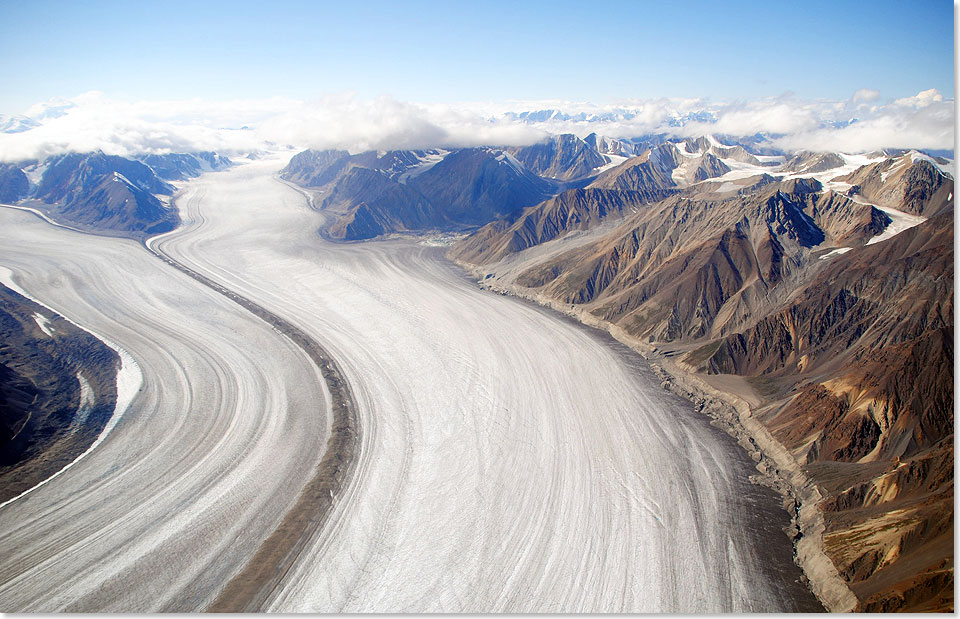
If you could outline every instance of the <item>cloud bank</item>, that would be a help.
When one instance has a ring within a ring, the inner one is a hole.
[[[846,101],[802,99],[790,93],[778,97],[717,103],[706,99],[674,99],[626,100],[603,105],[562,101],[524,101],[423,104],[402,101],[386,96],[365,100],[347,92],[308,102],[282,98],[226,101],[182,100],[123,102],[96,92],[38,103],[19,116],[0,116],[0,161],[24,161],[66,152],[102,150],[109,154],[161,153],[212,150],[233,156],[264,149],[338,148],[352,151],[530,144],[557,133],[574,133],[582,137],[591,133],[624,138],[660,133],[684,137],[711,134],[744,136],[763,132],[773,137],[774,145],[789,150],[833,150],[859,152],[888,148],[954,149],[954,103],[935,90],[922,91],[915,96],[882,102],[878,90],[860,89]]]

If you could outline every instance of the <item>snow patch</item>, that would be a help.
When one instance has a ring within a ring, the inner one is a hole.
[[[591,174],[598,174],[618,166],[630,158],[628,157],[609,154],[605,154],[604,156],[608,161],[608,163],[593,169]]]
[[[679,165],[671,171],[671,178],[678,187],[684,187],[690,184],[686,181],[686,175],[689,168],[699,160],[689,159],[682,160]]]
[[[74,416],[71,433],[75,433],[77,430],[81,429],[86,422],[92,409],[96,401],[93,390],[88,380],[83,376],[82,372],[78,372],[76,375],[80,388],[80,400],[78,408]]]
[[[435,150],[417,158],[421,162],[411,167],[397,177],[397,181],[402,184],[406,184],[409,180],[422,174],[444,159],[451,151],[440,149]]]
[[[524,175],[524,166],[514,157],[505,151],[501,151],[496,160],[501,163],[507,165],[515,171],[519,175]]]
[[[126,183],[125,184],[132,188],[139,188],[137,186],[121,173],[114,171],[114,181]]]
[[[726,149],[731,147],[721,143],[714,135],[710,134],[704,137],[709,141],[712,147],[718,148],[722,148]]]
[[[836,153],[844,162],[842,166],[819,172],[784,173],[780,168],[785,162],[785,158],[781,156],[755,156],[761,165],[741,161],[731,158],[719,158],[731,171],[712,180],[716,182],[725,182],[734,181],[762,174],[769,174],[777,176],[778,181],[797,179],[814,179],[820,182],[825,189],[841,192],[850,188],[850,184],[842,181],[834,181],[838,177],[846,175],[865,165],[882,161],[884,157],[869,157],[865,155],[857,155],[841,153]]]
[[[853,249],[850,247],[842,247],[833,250],[819,257],[820,260],[825,260],[831,258],[835,256],[845,254]]]
[[[680,142],[673,143],[677,150],[680,155],[687,158],[700,156],[698,154],[687,151],[685,142],[682,141]]]
[[[720,161],[730,169],[730,172],[710,180],[716,182],[725,182],[734,181],[763,174],[771,174],[775,172],[768,166],[759,166],[753,163],[745,162],[730,158],[719,158]]]
[[[892,165],[886,170],[881,172],[881,183],[886,183],[889,176],[898,172],[906,166],[908,162],[912,164],[912,159],[903,158],[897,162]]]
[[[836,180],[833,180],[822,183],[825,191],[832,191],[836,193],[846,194],[853,185],[849,182]]]
[[[34,320],[40,329],[48,336],[53,336],[54,330],[47,317],[39,313],[35,312],[33,315]]]
[[[758,161],[764,164],[782,164],[786,162],[786,157],[782,155],[753,155]]]
[[[32,187],[39,185],[48,166],[48,164],[43,163],[39,163],[22,169]]]
[[[916,226],[926,221],[925,217],[913,215],[894,209],[885,207],[873,206],[888,215],[892,221],[882,233],[870,239],[866,244],[869,245],[882,242],[890,239],[904,231]]]
[[[725,181],[727,182],[719,183],[718,187],[713,188],[712,191],[718,193],[724,193],[736,191],[739,191],[743,186],[736,183],[729,181]]]
[[[844,163],[840,166],[819,172],[804,172],[788,174],[781,180],[811,178],[820,182],[824,188],[836,191],[842,191],[850,187],[849,183],[833,180],[839,177],[848,175],[863,166],[882,161],[885,157],[881,156],[872,158],[861,154],[837,153]]]

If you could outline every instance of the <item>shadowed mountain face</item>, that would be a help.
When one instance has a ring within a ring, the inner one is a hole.
[[[574,219],[596,210],[588,219],[599,222],[610,209],[620,214],[627,207],[659,201],[693,183],[722,176],[732,170],[716,153],[726,153],[747,161],[757,161],[740,146],[721,148],[692,141],[681,150],[676,144],[658,141],[658,145],[635,156],[638,144],[591,135],[586,141],[572,135],[560,135],[530,146],[506,148],[470,148],[454,150],[366,152],[352,155],[344,150],[305,151],[294,156],[281,173],[281,178],[324,194],[320,207],[334,216],[325,232],[335,239],[358,240],[400,231],[468,229],[502,219],[514,223],[522,211],[566,190],[556,203],[543,205],[544,210],[558,209],[553,216],[566,217],[565,211],[572,206]],[[584,200],[583,188],[596,189],[589,199]],[[379,176],[353,171],[359,169],[377,171]],[[552,238],[546,225],[546,234],[538,242]],[[517,225],[527,225],[530,215]],[[518,244],[513,251],[530,245]]]
[[[307,150],[293,156],[288,164],[281,173],[281,178],[305,187],[321,187],[335,180],[338,174],[342,172],[349,162],[350,156],[347,151],[335,150],[325,150],[321,151]]]
[[[649,206],[634,194],[598,189],[579,190],[571,211],[564,200],[571,192],[528,210],[510,227],[499,230],[496,224],[485,227],[457,246],[452,256],[477,263],[491,262],[576,228],[585,229],[611,212],[623,213],[627,206],[634,210],[614,231],[522,271],[516,283],[541,290],[565,303],[590,304],[598,316],[626,327],[636,336],[664,341],[701,337],[739,323],[754,312],[772,290],[804,264],[807,252],[829,238],[862,243],[884,228],[875,221],[876,209],[834,194],[825,195],[812,190],[820,187],[816,181],[790,181],[765,185],[753,194],[712,201],[677,196]]]
[[[0,164],[0,202],[14,203],[22,199],[28,195],[30,188],[29,180],[20,167],[14,164]]]
[[[506,151],[486,148],[453,150],[368,152],[352,155],[343,151],[306,151],[295,156],[281,174],[282,178],[309,188],[319,188],[324,196],[319,206],[333,217],[325,232],[334,239],[349,240],[367,239],[394,232],[433,230],[456,230],[481,225],[542,201],[556,191],[556,184],[530,172]]]
[[[70,154],[52,158],[45,163],[45,169],[36,190],[31,197],[42,205],[58,221],[97,231],[122,232],[138,237],[172,230],[180,222],[177,213],[158,199],[156,195],[172,195],[173,187],[158,178],[151,168],[140,162],[100,153],[88,154]]]
[[[346,151],[340,150],[304,151],[293,156],[288,164],[281,172],[281,178],[307,188],[322,188],[334,183],[354,168],[377,170],[389,179],[403,183],[411,175],[424,172],[443,158],[447,151],[434,149],[428,150],[368,151],[353,155]]]
[[[67,321],[5,287],[0,286],[0,443],[0,501],[16,496],[66,465],[94,441],[112,414],[116,399],[117,354],[97,339]]]
[[[677,183],[673,176],[673,172],[680,164],[680,157],[675,146],[671,144],[665,144],[644,153],[600,174],[591,184],[592,188],[615,189],[648,193],[652,196],[669,189],[677,187]]]
[[[470,225],[480,225],[542,201],[552,193],[554,186],[522,167],[508,152],[481,148],[477,149],[465,149],[452,153],[424,173],[411,180],[409,184],[418,190],[445,215],[453,220]]]
[[[480,259],[499,260],[509,255],[551,240],[572,230],[585,230],[610,215],[631,212],[650,202],[653,196],[659,198],[669,195],[669,191],[647,192],[586,188],[568,190],[536,206],[525,209],[512,223],[500,220],[485,226],[460,246],[459,257],[475,262]]]
[[[814,210],[819,194],[784,192],[797,189],[783,184],[770,185],[749,198],[738,197],[716,202],[674,197],[644,209],[631,216],[612,233],[523,272],[516,282],[524,286],[542,288],[563,302],[595,305],[594,314],[623,325],[634,335],[665,341],[703,337],[751,315],[768,293],[803,264],[805,249],[821,244],[826,236],[808,212]],[[870,207],[851,204],[851,210],[860,211],[860,218],[853,222],[853,227],[869,225]]]
[[[415,189],[391,179],[380,171],[361,167],[352,167],[342,176],[322,203],[323,209],[338,210],[345,212],[328,228],[330,236],[337,239],[357,239],[370,238],[396,231],[428,229],[438,221],[439,217],[430,201]]]
[[[0,165],[0,200],[11,203],[20,203],[40,210],[59,222],[94,232],[127,236],[138,239],[171,230],[179,224],[179,215],[160,196],[171,196],[175,189],[163,179],[180,180],[229,166],[229,160],[214,153],[146,155],[137,160],[97,153],[73,153],[51,157],[41,162],[27,162]]]
[[[173,153],[161,155],[155,154],[145,155],[137,158],[151,168],[156,175],[161,179],[169,181],[181,181],[198,176],[202,173],[224,169],[231,165],[230,160],[216,153],[207,151],[195,153]]]
[[[36,197],[49,203],[64,202],[68,204],[78,202],[86,189],[103,179],[112,176],[126,179],[125,184],[135,187],[149,193],[168,195],[173,193],[173,187],[163,181],[145,164],[115,156],[109,156],[101,153],[91,154],[71,154],[54,157],[48,160],[45,170],[36,191]]]
[[[588,188],[565,192],[508,220],[492,222],[451,248],[450,257],[477,267],[490,283],[581,309],[713,380],[730,374],[745,377],[755,404],[753,412],[821,488],[827,529],[823,541],[826,552],[859,599],[861,610],[923,610],[952,608],[953,402],[953,178],[943,172],[946,162],[912,152],[893,157],[806,153],[787,158],[757,155],[703,138],[660,145],[601,174]]]
[[[604,166],[609,161],[597,150],[596,145],[591,146],[571,133],[552,137],[545,141],[534,145],[507,149],[527,169],[540,176],[560,180],[572,180],[589,176],[597,168]]]

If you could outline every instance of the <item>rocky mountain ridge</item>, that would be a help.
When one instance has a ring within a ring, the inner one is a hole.
[[[703,138],[663,143],[604,172],[578,194],[570,192],[524,210],[515,217],[486,225],[453,247],[448,254],[478,275],[485,286],[534,298],[608,326],[643,349],[705,382],[751,401],[752,413],[820,490],[824,529],[820,544],[863,611],[952,609],[953,393],[953,179],[948,162],[912,151],[899,154],[800,153],[790,156],[759,154]],[[644,202],[634,192],[644,188],[670,193]]]
[[[569,133],[551,137],[533,145],[519,147],[440,149],[413,151],[370,151],[353,154],[343,150],[305,151],[293,156],[280,177],[317,194],[316,205],[332,216],[324,233],[337,240],[361,240],[395,232],[439,230],[460,231],[502,219],[514,219],[519,211],[558,194],[586,187],[634,192],[641,202],[657,201],[687,186],[730,173],[732,169],[725,159],[737,165],[764,165],[741,145],[725,146],[705,138],[669,142],[664,135],[624,140],[592,134],[583,139]],[[361,172],[357,169],[377,171],[379,176]]]
[[[609,158],[603,156],[597,149],[578,137],[571,134],[563,134],[530,146],[514,147],[505,150],[512,155],[525,167],[536,175],[561,181],[578,179],[588,176],[596,169],[609,163]]]
[[[830,176],[832,189],[869,204],[876,191],[869,178],[843,178],[866,165],[892,159],[888,153],[879,152],[868,155],[805,152],[790,154],[774,151],[761,137],[745,138],[726,144],[711,136],[678,139],[665,135],[644,136],[627,140],[591,134],[585,138],[563,133],[529,146],[360,152],[352,154],[342,150],[306,151],[296,154],[281,172],[282,178],[316,194],[315,204],[330,215],[324,233],[336,240],[361,240],[398,232],[463,231],[494,222],[502,228],[503,222],[514,223],[524,208],[536,205],[563,192],[586,188],[635,192],[642,203],[655,202],[682,191],[701,197],[711,194],[718,199],[740,192],[748,193],[771,182]],[[922,178],[904,179],[900,192],[912,192],[920,202],[929,202],[927,194],[937,193],[938,206],[944,204],[949,191],[930,174]],[[898,197],[881,198],[873,200],[891,210]],[[911,156],[938,166],[935,158],[914,152]],[[380,177],[360,172],[355,169],[376,170]]]
[[[179,215],[169,205],[169,198],[176,190],[168,181],[182,180],[232,165],[228,159],[211,152],[156,155],[142,155],[137,160],[95,152],[58,155],[37,161],[0,164],[0,201],[36,209],[62,223],[90,231],[131,237],[139,239],[174,229],[179,223]]]
[[[390,151],[382,153],[371,151],[352,155],[344,151],[305,151],[294,156],[281,173],[281,178],[316,192],[318,206],[332,217],[324,233],[337,240],[361,240],[395,232],[434,230],[458,230],[478,226],[544,200],[557,191],[557,183],[530,172],[508,150],[489,148],[466,148],[452,151]]]

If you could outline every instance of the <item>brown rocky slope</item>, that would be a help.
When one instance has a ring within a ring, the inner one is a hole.
[[[671,367],[684,367],[708,384],[746,397],[752,413],[819,490],[824,529],[820,545],[855,598],[858,610],[946,611],[953,608],[953,179],[927,158],[913,153],[874,161],[852,172],[818,174],[822,169],[847,163],[843,155],[806,154],[767,174],[674,187],[670,182],[676,162],[668,144],[602,174],[584,193],[535,205],[511,221],[491,223],[452,248],[450,256],[482,277],[486,286],[531,297],[610,329],[656,356],[670,357]],[[884,242],[866,244],[891,224],[897,211],[930,218]],[[676,195],[620,207],[610,192],[667,189]],[[666,165],[629,170],[643,162],[667,161]],[[686,143],[683,156],[708,144]]]

